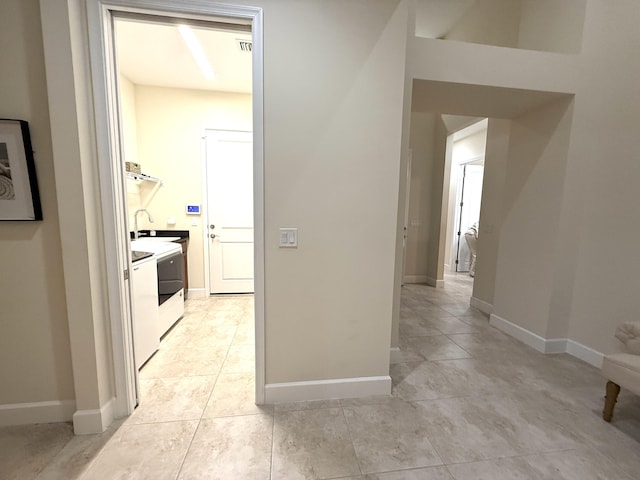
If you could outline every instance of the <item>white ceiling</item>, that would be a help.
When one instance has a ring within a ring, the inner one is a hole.
[[[251,54],[240,50],[237,40],[251,40],[251,33],[214,30],[209,28],[192,27],[194,34],[201,44],[204,52],[215,74],[215,78],[211,81],[206,78],[196,63],[176,26],[120,19],[116,23],[116,42],[117,60],[119,72],[135,84],[168,87],[243,93],[251,93]]]
[[[474,4],[477,0],[418,0],[416,11],[416,35],[421,37],[432,38],[440,38],[447,34],[451,29]]]

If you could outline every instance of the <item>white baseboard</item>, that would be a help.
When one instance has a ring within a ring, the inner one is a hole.
[[[396,363],[398,362],[400,355],[400,348],[398,347],[391,347],[390,350],[390,362],[391,364]]]
[[[437,280],[431,277],[426,277],[425,283],[426,281],[427,285],[432,286],[438,288],[443,288],[444,286],[444,280]]]
[[[566,346],[567,339],[546,339],[495,314],[491,314],[489,323],[493,326],[542,353],[564,353],[567,351]]]
[[[27,403],[11,404],[0,405],[0,427],[44,423],[50,423],[67,422],[71,420],[76,407],[74,400],[67,400],[63,401],[51,401]]]
[[[114,412],[115,398],[113,398],[99,409],[87,410],[79,410],[74,413],[73,416],[74,431],[76,435],[103,433],[115,418]]]
[[[208,296],[205,289],[203,288],[189,288],[188,291],[188,298],[204,298]]]
[[[476,308],[482,312],[490,315],[493,311],[493,305],[489,303],[472,296],[470,299],[470,304],[471,306]]]
[[[545,339],[545,349],[543,353],[553,354],[556,353],[567,353],[567,339],[563,338],[558,338],[554,339]]]
[[[405,284],[420,284],[427,283],[429,278],[425,275],[405,275],[403,280]]]
[[[604,354],[573,340],[565,338],[546,339],[498,316],[491,313],[490,320],[490,325],[495,327],[531,347],[543,353],[549,354],[558,353],[567,353],[599,369],[602,365]]]
[[[545,344],[546,340],[542,337],[519,326],[499,316],[491,313],[489,323],[493,326],[533,348],[541,352],[545,353]]]
[[[327,400],[331,399],[364,397],[374,395],[389,395],[391,391],[391,376],[376,376],[370,377],[349,378],[314,381],[297,382],[265,384],[265,403],[272,404],[311,400]]]
[[[572,340],[568,339],[566,343],[566,352],[577,358],[586,362],[599,369],[602,367],[604,354]]]

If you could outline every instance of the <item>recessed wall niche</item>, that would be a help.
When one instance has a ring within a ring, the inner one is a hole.
[[[417,0],[415,36],[421,37],[522,49],[571,54],[581,53],[582,37],[586,7],[586,0]]]

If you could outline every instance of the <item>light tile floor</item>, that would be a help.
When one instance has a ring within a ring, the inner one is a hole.
[[[0,476],[3,480],[46,479],[323,479],[412,480],[593,479],[632,480],[640,473],[640,399],[623,390],[611,425],[600,419],[605,381],[595,369],[567,355],[542,355],[491,327],[485,315],[468,306],[472,279],[464,275],[447,277],[444,290],[415,284],[403,287],[400,333],[401,351],[391,369],[393,396],[308,402],[259,407],[254,404],[252,296],[188,300],[184,319],[164,338],[160,350],[141,371],[142,405],[128,419],[117,422],[103,435],[73,437],[70,424],[0,428]]]

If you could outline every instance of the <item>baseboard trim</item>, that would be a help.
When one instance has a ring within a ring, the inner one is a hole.
[[[567,353],[567,339],[562,338],[550,339],[546,339],[495,314],[491,314],[489,323],[493,326],[540,352],[549,354],[554,353]]]
[[[562,353],[566,353],[575,357],[599,369],[602,367],[604,354],[573,340],[565,338],[546,339],[492,313],[489,320],[491,325],[537,350],[545,354]]]
[[[115,402],[115,398],[113,398],[99,409],[85,410],[78,410],[73,415],[73,419],[74,431],[76,435],[103,433],[115,418],[114,412]]]
[[[428,283],[428,277],[425,275],[405,275],[403,280],[405,284],[415,284]]]
[[[556,353],[567,353],[567,339],[561,338],[555,339],[545,339],[545,349],[543,353],[553,354]]]
[[[71,420],[76,407],[74,400],[67,400],[63,401],[48,401],[0,405],[0,427],[44,423],[50,423],[67,422]]]
[[[542,337],[519,326],[499,316],[491,313],[489,323],[493,326],[540,352],[545,353],[545,348],[546,340]]]
[[[443,288],[444,286],[444,280],[437,280],[431,277],[426,277],[425,283],[426,281],[427,285],[432,286],[438,288]]]
[[[398,363],[400,359],[400,348],[398,347],[391,347],[390,350],[390,364]]]
[[[599,369],[601,369],[603,361],[604,354],[573,340],[568,339],[566,343],[566,352],[577,358],[586,362]]]
[[[375,395],[389,395],[391,391],[391,376],[376,376],[372,377],[365,377],[312,381],[265,384],[265,403],[272,404],[310,400],[325,400],[343,398],[354,398]]]
[[[203,298],[207,297],[205,288],[191,288],[189,289],[188,290],[188,298]]]
[[[482,312],[490,315],[493,311],[493,305],[485,301],[484,301],[472,296],[470,299],[470,304],[471,306],[476,308]]]

